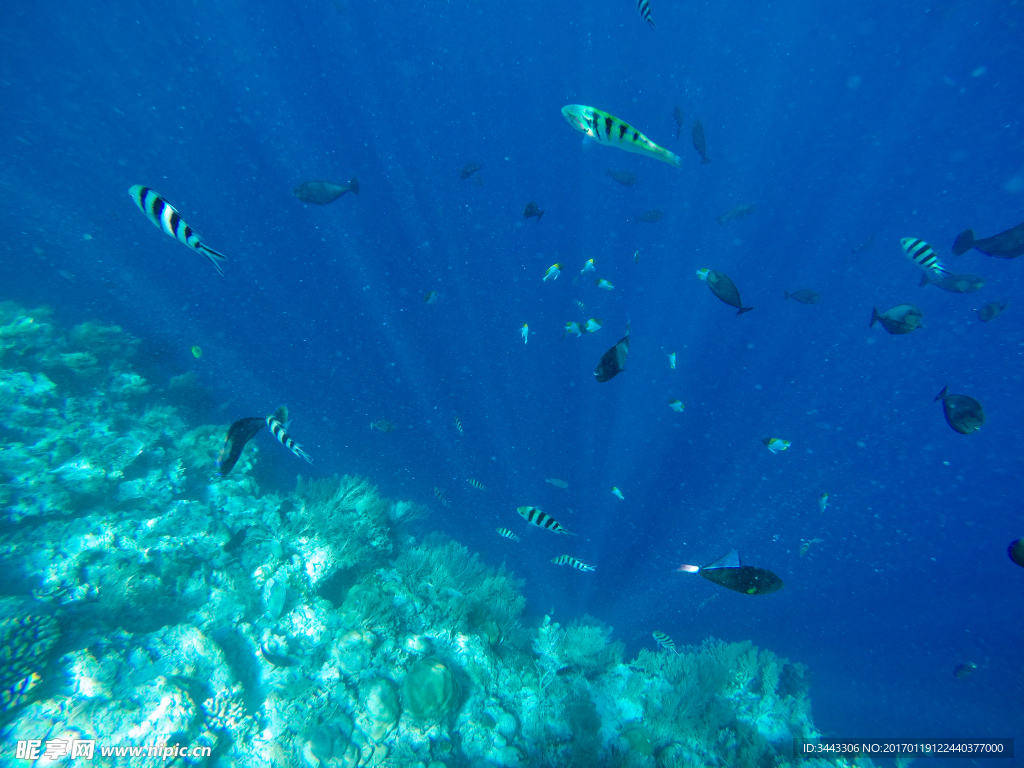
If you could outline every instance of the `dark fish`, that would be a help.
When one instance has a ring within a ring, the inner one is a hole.
[[[627,171],[608,169],[605,174],[615,180],[615,181],[624,186],[633,186],[637,183],[638,179],[635,175]]]
[[[716,220],[720,226],[730,221],[743,218],[755,211],[754,205],[745,205],[741,204],[735,206],[724,213],[716,217]]]
[[[334,202],[348,191],[358,195],[360,191],[359,181],[354,177],[349,180],[348,185],[340,185],[324,180],[317,180],[304,182],[293,191],[294,195],[302,202],[311,204],[324,205]]]
[[[819,300],[820,297],[818,293],[811,289],[802,289],[792,293],[784,290],[784,300],[791,298],[800,303],[807,304],[816,304]]]
[[[152,189],[141,185],[133,185],[128,192],[139,208],[153,224],[164,232],[198,253],[208,258],[219,274],[223,276],[221,264],[227,257],[205,245],[198,234],[186,223],[182,220],[177,210]]]
[[[970,434],[981,428],[985,421],[985,416],[982,406],[979,401],[970,396],[954,394],[948,394],[948,385],[936,396],[935,401],[942,400],[946,420],[950,427],[961,434]]]
[[[227,542],[222,547],[225,553],[229,553],[241,546],[244,542],[248,531],[251,526],[245,525],[231,536]]]
[[[850,252],[854,254],[862,252],[868,249],[873,243],[875,238],[873,234],[866,239],[866,240],[851,247]]]
[[[288,410],[286,406],[281,406],[272,414],[266,418],[266,422],[275,438],[296,455],[311,464],[313,463],[311,457],[302,449],[301,445],[295,442],[286,431],[285,424],[288,420]]]
[[[702,157],[701,163],[706,164],[711,162],[706,153],[706,143],[704,129],[701,121],[698,119],[694,121],[692,128],[692,139],[694,148]]]
[[[370,428],[386,433],[392,432],[394,429],[394,424],[387,420],[370,421]]]
[[[977,664],[970,662],[965,662],[957,665],[954,669],[954,675],[959,679],[964,679],[972,675],[977,668]]]
[[[739,292],[734,283],[725,274],[712,270],[707,273],[706,281],[708,286],[714,295],[725,303],[738,309],[737,315],[751,311],[754,307],[743,307]]]
[[[539,222],[545,211],[540,209],[535,202],[531,201],[526,205],[523,215],[524,218],[536,217],[538,222]]]
[[[958,235],[953,246],[953,255],[960,255],[970,249],[974,248],[987,255],[998,258],[1011,259],[1024,255],[1024,223],[990,237],[979,240],[975,239],[973,230],[968,229]]]
[[[1009,303],[991,302],[980,309],[976,310],[978,318],[981,322],[989,322],[994,319],[1005,310]]]
[[[940,273],[931,271],[925,271],[922,276],[918,287],[924,287],[933,284],[945,291],[957,293],[973,292],[983,287],[985,283],[983,279],[977,275],[967,274],[960,275],[947,272]]]
[[[923,315],[919,308],[911,304],[900,304],[882,313],[878,313],[877,308],[873,308],[873,312],[869,328],[874,326],[875,322],[880,322],[889,333],[896,335],[909,333],[921,326]]]
[[[218,470],[221,476],[226,476],[236,464],[246,443],[266,424],[265,420],[259,417],[247,417],[238,420],[231,425],[226,435],[224,443],[217,457]]]
[[[673,117],[676,124],[676,129],[675,138],[679,141],[684,122],[683,120],[684,114],[682,109],[679,105],[675,105],[673,112]]]
[[[473,163],[469,163],[460,170],[460,178],[464,180],[469,178],[482,168],[481,164]]]
[[[1024,567],[1024,539],[1017,539],[1008,546],[1008,555],[1013,562],[1019,566]]]
[[[684,565],[677,570],[698,573],[710,581],[734,591],[749,595],[766,594],[781,590],[784,585],[783,581],[770,570],[741,565],[738,553],[733,550],[715,562],[703,567]]]
[[[595,369],[594,374],[598,382],[605,382],[613,378],[623,370],[629,347],[629,329],[627,329],[626,335],[604,353]]]
[[[657,223],[663,218],[664,212],[659,209],[651,209],[636,217],[636,220],[647,223]]]

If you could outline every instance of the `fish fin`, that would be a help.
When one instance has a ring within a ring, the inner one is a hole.
[[[934,398],[933,402],[943,399],[944,400],[947,394],[948,390],[948,385],[946,385],[940,393]]]
[[[738,310],[737,315],[741,315],[742,314],[750,311],[754,309],[754,307],[740,307]]]
[[[196,245],[196,250],[206,256],[216,269],[219,275],[223,276],[223,271],[219,262],[228,260],[225,255],[200,243]]]
[[[959,256],[974,247],[975,235],[972,229],[966,229],[956,236],[952,249],[952,253],[956,256]]]
[[[288,409],[287,405],[282,405],[275,410],[271,416],[271,418],[287,426],[288,418]]]
[[[877,308],[873,308],[872,316],[871,321],[868,328],[872,328],[876,323],[881,320],[881,317],[877,311]]]
[[[539,222],[542,217],[544,213],[544,210],[541,210],[537,216],[537,223],[539,223]]]
[[[919,288],[927,286],[928,284],[932,282],[927,273],[922,273],[922,275],[919,284]]]

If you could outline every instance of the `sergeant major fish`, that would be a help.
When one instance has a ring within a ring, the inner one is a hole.
[[[653,631],[652,635],[657,644],[666,650],[672,651],[673,653],[677,653],[676,647],[673,640],[666,633],[658,631]]]
[[[637,6],[640,14],[643,19],[649,26],[652,31],[655,29],[655,23],[651,17],[650,11],[649,0],[638,0]]]
[[[949,271],[937,256],[933,248],[926,242],[917,238],[905,237],[900,242],[906,256],[921,269],[939,276],[950,274]]]
[[[198,253],[208,258],[219,274],[223,276],[221,262],[226,261],[227,257],[205,245],[198,234],[193,231],[190,226],[183,221],[176,209],[150,188],[140,185],[133,185],[128,192],[139,208],[156,227]]]
[[[453,418],[453,422],[458,431],[461,437],[463,434],[463,426],[461,421],[456,414]]]
[[[533,525],[555,533],[566,535],[574,535],[550,516],[542,512],[539,508],[531,506],[522,506],[517,508],[517,512],[529,523]]]
[[[517,542],[521,541],[520,537],[510,530],[506,528],[499,527],[495,530],[499,535],[503,537]]]
[[[266,417],[266,422],[272,433],[280,442],[297,456],[312,464],[312,459],[302,448],[302,447],[291,438],[285,429],[285,425],[288,421],[288,410],[286,406],[281,406],[272,414]]]
[[[597,108],[572,103],[562,108],[562,114],[574,128],[598,142],[659,160],[678,168],[681,164],[679,156],[661,147],[623,121]]]
[[[443,493],[436,485],[433,489],[434,494],[444,506],[450,506],[449,502],[446,498]]]
[[[552,563],[560,565],[567,565],[578,570],[586,572],[595,571],[595,566],[588,565],[568,555],[563,554],[550,560]]]
[[[487,489],[483,484],[476,480],[472,478],[468,478],[467,481],[471,486],[477,489],[482,491],[486,491]]]

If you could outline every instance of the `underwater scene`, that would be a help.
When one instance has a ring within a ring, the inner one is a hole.
[[[445,768],[741,768],[1024,764],[1013,745],[1024,732],[1024,128],[1023,5],[1016,1],[780,3],[598,0],[568,4],[321,0],[74,4],[44,1],[8,7],[0,22],[0,223],[0,766],[99,765]]]

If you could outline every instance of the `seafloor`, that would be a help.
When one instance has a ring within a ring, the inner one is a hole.
[[[520,582],[503,567],[493,568],[457,542],[429,532],[425,508],[415,502],[383,499],[369,481],[350,476],[298,481],[294,489],[260,489],[252,476],[260,450],[250,442],[230,476],[219,478],[215,461],[227,424],[188,424],[188,403],[201,388],[191,375],[150,383],[132,368],[139,342],[119,328],[92,321],[62,329],[45,308],[30,311],[0,303],[0,731],[2,764],[53,764],[14,759],[17,741],[90,740],[105,746],[173,744],[210,747],[210,757],[165,759],[164,764],[223,766],[731,766],[778,766],[791,762],[794,737],[814,737],[805,670],[753,645],[707,639],[700,647],[642,652],[628,663],[610,628],[589,617],[524,627]]]

